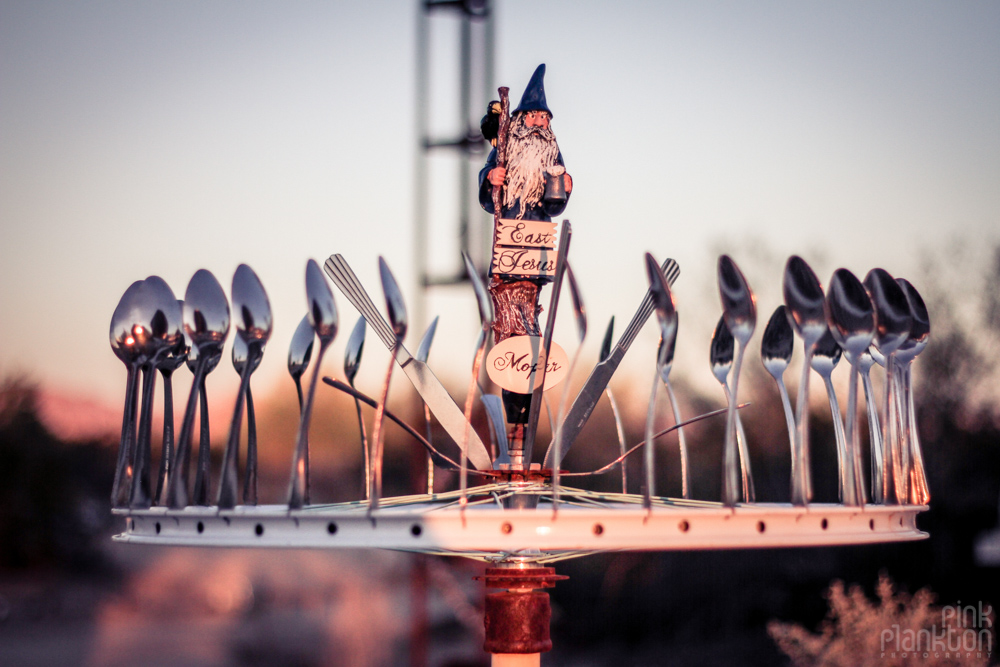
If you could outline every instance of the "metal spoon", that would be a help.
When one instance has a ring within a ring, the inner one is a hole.
[[[372,440],[372,461],[373,473],[369,493],[369,514],[378,509],[381,496],[382,484],[383,441],[384,437],[383,421],[391,378],[395,362],[394,358],[389,362],[375,416]],[[396,346],[400,344],[405,336],[408,325],[406,310],[401,291],[392,273],[384,259],[380,255],[379,260],[380,277],[386,301],[387,311]],[[467,451],[463,444],[468,440],[463,437],[461,466],[465,466]]]
[[[467,504],[468,450],[468,440],[471,427],[472,412],[482,363],[485,355],[485,350],[494,319],[494,313],[492,299],[487,291],[478,271],[467,254],[463,250],[462,255],[465,269],[475,293],[480,319],[481,326],[474,357],[471,377],[464,408],[464,415],[466,423],[461,449],[462,453],[460,460],[460,508],[463,512]]]
[[[728,255],[720,255],[718,263],[718,282],[723,311],[723,317],[730,332],[739,345],[736,355],[727,422],[725,442],[725,455],[724,504],[731,507],[738,501],[738,483],[736,475],[736,432],[735,428],[739,381],[743,357],[748,343],[754,331],[756,323],[756,308],[754,296],[738,266]],[[748,457],[740,457],[743,464],[743,475],[746,481],[750,479]],[[753,487],[752,482],[745,482],[749,503],[754,501]]]
[[[240,264],[233,276],[231,293],[237,337],[243,340],[247,347],[247,357],[243,367],[226,449],[223,460],[217,504],[220,509],[230,509],[236,506],[238,490],[239,445],[244,399],[247,394],[251,374],[259,363],[273,326],[271,307],[266,293],[256,273],[247,264]],[[256,461],[250,461],[248,452],[248,465],[256,466]]]
[[[415,358],[420,362],[427,363],[431,346],[433,342],[439,318],[437,315],[432,321],[425,331],[420,341]],[[433,443],[432,432],[431,412],[426,402],[421,401],[423,408],[426,437],[429,443]],[[428,451],[427,462],[427,490],[428,494],[433,494],[434,482],[434,463]]]
[[[872,503],[882,504],[884,500],[883,491],[883,446],[882,435],[875,395],[870,376],[870,369],[876,362],[872,352],[875,346],[870,346],[859,356],[858,367],[861,375],[865,398],[866,408],[869,425],[869,438],[871,453],[871,477],[870,482]]]
[[[912,325],[907,341],[896,351],[898,383],[902,390],[902,419],[904,426],[902,430],[905,442],[903,450],[910,454],[909,480],[910,502],[916,505],[924,505],[929,503],[930,497],[918,434],[915,406],[912,390],[912,377],[911,372],[913,359],[921,353],[928,343],[930,332],[929,315],[925,304],[919,293],[908,280],[898,278],[897,282],[903,290],[908,302],[912,319]]]
[[[142,358],[143,391],[139,422],[138,435],[134,452],[133,475],[129,506],[135,509],[145,509],[150,507],[152,502],[151,470],[151,433],[155,387],[156,366],[161,357],[169,353],[182,338],[181,327],[181,310],[171,289],[163,279],[157,276],[149,276],[140,286],[136,296],[137,326],[132,329],[137,348]]]
[[[169,478],[167,487],[168,505],[171,509],[181,509],[188,505],[188,479],[193,423],[199,395],[204,396],[204,378],[221,354],[225,339],[229,329],[229,305],[224,292],[212,273],[201,268],[192,277],[186,289],[183,308],[183,322],[186,335],[197,360],[190,392],[177,444],[174,474]],[[205,448],[203,467],[200,452],[198,477],[203,480],[202,489],[206,489],[208,484],[208,444],[206,436],[201,445]],[[202,433],[207,436],[207,405],[203,402]],[[195,500],[200,500],[196,491]]]
[[[828,320],[831,334],[843,350],[851,366],[849,386],[847,417],[847,437],[846,446],[848,467],[853,471],[854,487],[845,489],[845,504],[850,505],[852,500],[863,506],[865,497],[860,448],[860,429],[857,411],[857,382],[861,357],[868,349],[875,333],[875,311],[871,298],[858,278],[847,269],[837,269],[831,278],[827,296]]]
[[[728,406],[731,400],[728,377],[734,359],[735,341],[726,325],[724,317],[720,317],[713,335],[710,350],[710,363],[713,374],[723,387]],[[737,413],[735,421],[737,445],[740,461],[743,489],[743,496],[744,502],[754,502],[755,493],[747,445],[747,440],[742,421]],[[724,481],[731,474],[735,474],[736,461],[731,461],[732,468],[724,467]],[[739,497],[739,481],[736,481],[736,496]]]
[[[292,337],[289,348],[287,364],[288,371],[296,386],[297,396],[301,415],[303,407],[303,395],[301,383],[301,378],[308,367],[311,357],[315,335],[307,313],[300,321]]]
[[[647,411],[644,460],[643,506],[648,512],[652,512],[652,498],[655,494],[654,455],[654,433],[655,411],[657,391],[667,362],[668,350],[673,347],[677,329],[677,315],[669,285],[662,269],[650,253],[645,253],[647,276],[650,283],[650,294],[664,344],[658,350],[655,374]]]
[[[246,389],[246,404],[248,436],[247,441],[247,463],[244,482],[243,503],[247,505],[257,505],[257,435],[254,404],[250,382],[248,378]],[[248,369],[249,350],[242,337],[237,336],[234,340],[232,351],[232,362],[235,370],[242,377],[244,371],[251,376],[259,365],[263,354],[256,356],[254,364]]]
[[[832,382],[832,373],[840,359],[842,351],[829,329],[817,343],[811,363],[812,368],[823,378],[831,409],[831,418],[834,426],[839,474],[838,499],[847,506],[859,506],[864,503],[857,496],[858,487],[854,472],[854,466],[849,459],[843,423],[836,394]]]
[[[190,349],[182,332],[179,340],[173,349],[169,349],[166,354],[162,356],[156,366],[162,377],[164,389],[164,401],[162,451],[154,496],[154,503],[163,504],[166,499],[164,493],[166,486],[166,481],[172,472],[172,463],[175,455],[174,448],[174,427],[173,404],[172,377],[173,372],[185,362]],[[178,300],[178,306],[182,313],[183,307],[183,301]]]
[[[883,496],[887,504],[894,497],[900,505],[908,500],[907,481],[908,471],[903,466],[904,462],[898,430],[898,417],[896,407],[898,388],[893,380],[895,373],[894,353],[907,339],[912,323],[909,304],[903,291],[888,272],[877,267],[867,274],[864,284],[872,298],[876,311],[877,330],[874,341],[879,353],[885,357],[886,364],[885,421],[883,428]]]
[[[111,318],[109,337],[111,347],[114,353],[125,365],[127,370],[126,387],[121,434],[114,479],[111,495],[111,502],[114,507],[123,507],[127,501],[125,491],[130,481],[129,466],[129,456],[135,437],[138,384],[139,358],[132,333],[134,300],[142,281],[135,281],[124,292]]]
[[[662,355],[664,362],[659,372],[661,381],[666,388],[674,418],[676,424],[681,424],[682,420],[679,405],[669,378],[675,353],[676,339],[676,333],[668,349],[658,350],[658,354]],[[688,451],[685,434],[683,427],[678,425],[677,429],[682,479],[682,498],[690,499],[690,481]],[[679,326],[679,317],[675,312],[675,326]],[[667,342],[661,337],[659,345],[664,347]],[[624,447],[624,439],[620,440]]]
[[[787,389],[783,381],[783,375],[789,364],[793,353],[794,333],[789,321],[784,304],[776,307],[763,332],[761,347],[761,360],[766,370],[777,383],[785,417],[790,445],[791,471],[796,470],[795,421]],[[807,501],[801,478],[791,474],[791,494],[792,504],[796,506],[805,506]]]
[[[793,483],[793,489],[800,485],[805,491],[805,503],[812,499],[811,469],[809,451],[808,414],[809,377],[814,346],[827,330],[824,293],[818,278],[806,262],[800,256],[791,256],[787,262],[783,279],[783,294],[790,322],[803,341],[804,355],[802,377],[799,387],[796,408],[796,434],[795,438],[797,454],[793,459],[793,480],[800,480],[799,484]]]
[[[314,260],[310,259],[307,263],[305,277],[309,321],[319,340],[320,345],[309,388],[308,394],[301,413],[289,488],[288,504],[290,509],[299,509],[310,503],[309,470],[309,431],[316,386],[320,374],[323,357],[338,331],[339,318],[332,292],[319,266]]]
[[[362,315],[357,321],[348,340],[345,352],[344,367],[345,376],[351,388],[355,388],[354,381],[359,370],[360,362],[364,346],[367,324]],[[369,492],[371,476],[370,457],[367,436],[359,399],[354,397],[359,428],[361,451],[363,462],[364,477],[362,494],[367,500]]]

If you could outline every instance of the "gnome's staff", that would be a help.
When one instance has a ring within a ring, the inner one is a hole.
[[[498,125],[496,137],[497,165],[506,168],[506,152],[510,121],[509,106],[509,87],[500,87],[498,90],[500,98],[499,104]],[[502,187],[494,187],[492,195],[494,210],[494,244],[496,241],[495,235],[501,216],[503,197]]]

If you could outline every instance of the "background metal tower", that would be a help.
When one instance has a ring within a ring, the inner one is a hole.
[[[494,26],[490,0],[420,0],[417,23],[416,88],[416,113],[418,148],[416,154],[414,204],[414,265],[420,288],[460,284],[467,282],[459,252],[466,251],[478,267],[486,268],[492,233],[489,218],[481,209],[474,194],[477,175],[489,146],[481,137],[479,122],[486,109],[486,103],[497,96],[494,86]],[[426,323],[426,290],[421,288],[416,294],[415,321],[420,328]]]

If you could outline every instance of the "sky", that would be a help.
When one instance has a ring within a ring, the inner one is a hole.
[[[0,376],[23,371],[45,386],[117,405],[124,395],[124,369],[107,345],[109,319],[124,289],[135,280],[160,274],[180,298],[190,277],[199,267],[211,270],[227,290],[239,262],[255,268],[270,296],[276,327],[254,385],[292,394],[285,366],[288,341],[305,310],[304,263],[342,252],[379,302],[377,256],[385,257],[412,303],[417,292],[412,253],[414,197],[416,2],[44,2],[0,0]],[[807,258],[823,281],[840,265],[862,276],[875,265],[911,279],[918,289],[933,277],[920,274],[920,255],[959,241],[969,244],[968,271],[975,271],[978,250],[998,240],[1000,214],[1000,4],[988,2],[586,2],[499,1],[496,5],[495,84],[509,86],[515,104],[537,63],[547,63],[546,92],[557,137],[575,188],[565,215],[574,225],[571,259],[591,321],[586,353],[593,358],[610,315],[622,331],[646,288],[642,253],[674,257],[683,269],[674,292],[681,318],[677,371],[708,380],[708,340],[720,310],[714,279],[717,253],[731,253],[757,291],[761,326],[779,301],[782,267],[793,252]],[[472,358],[478,322],[471,289],[447,288],[428,296],[428,311],[442,318],[430,365],[460,393]],[[614,382],[649,381],[656,336],[648,326]],[[325,373],[340,375],[345,339],[358,314],[337,292],[342,330],[324,364]],[[387,357],[372,335],[358,384],[375,394]],[[433,264],[453,265],[448,222],[434,219]],[[433,45],[443,53],[455,29],[447,20],[434,23]],[[572,323],[563,316],[555,340],[571,351],[576,346]],[[209,380],[235,392],[236,375],[227,368]],[[407,340],[414,349],[424,322],[414,322]]]

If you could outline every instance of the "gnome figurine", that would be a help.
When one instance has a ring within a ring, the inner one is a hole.
[[[491,102],[482,123],[485,138],[495,145],[479,175],[479,199],[483,208],[494,215],[496,228],[518,221],[549,221],[564,211],[572,188],[572,179],[565,169],[562,156],[550,125],[552,113],[547,104],[544,88],[545,64],[536,68],[517,106],[508,118],[504,118],[507,101]],[[505,275],[494,264],[491,268],[489,288],[493,299],[495,318],[493,325],[495,344],[514,336],[541,336],[538,317],[542,309],[537,300],[541,286],[551,281],[551,275]],[[503,397],[507,421],[510,426],[509,441],[513,461],[523,442],[525,426],[529,419],[531,395],[504,390]],[[501,95],[505,97],[506,89],[501,89]],[[526,468],[530,462],[521,462]]]

